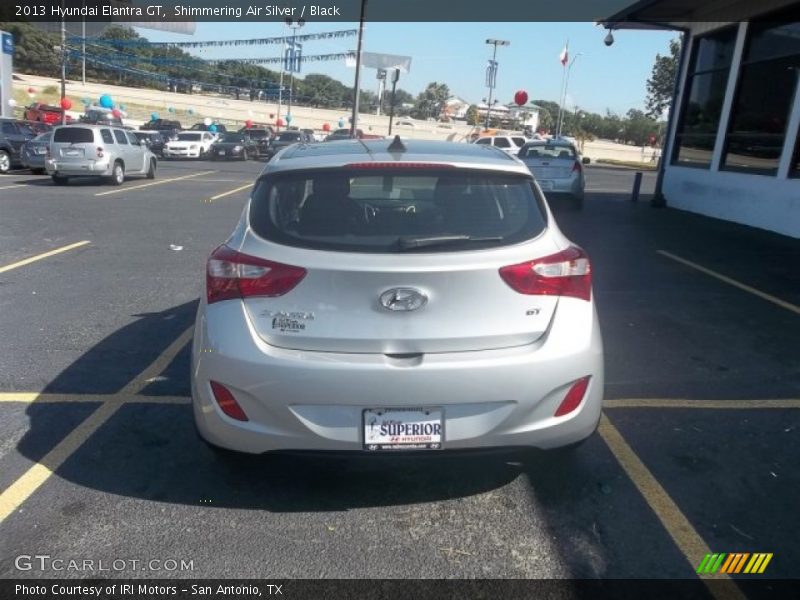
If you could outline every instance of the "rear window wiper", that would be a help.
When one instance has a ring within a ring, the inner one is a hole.
[[[400,251],[425,247],[445,245],[456,245],[466,243],[494,242],[503,240],[503,236],[495,236],[477,237],[465,235],[444,235],[440,236],[418,237],[401,237],[396,241]]]

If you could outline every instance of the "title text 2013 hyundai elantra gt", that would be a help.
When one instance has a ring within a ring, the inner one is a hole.
[[[593,434],[600,416],[603,385],[603,351],[591,286],[589,257],[562,235],[526,165],[496,149],[466,144],[390,141],[350,141],[292,146],[277,154],[259,177],[239,223],[227,241],[213,252],[207,262],[206,291],[198,309],[192,359],[193,408],[199,434],[212,446],[252,453],[280,450],[383,451],[464,449],[520,446],[547,449],[575,444]]]

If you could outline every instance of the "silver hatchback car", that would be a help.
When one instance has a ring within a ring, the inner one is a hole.
[[[290,146],[277,154],[261,173],[234,233],[207,259],[206,292],[200,301],[194,335],[191,372],[194,417],[200,436],[213,447],[256,453],[278,450],[360,451],[365,452],[512,447],[556,448],[580,443],[595,431],[600,415],[603,390],[603,350],[591,285],[591,267],[587,254],[560,233],[541,191],[523,164],[499,150],[478,145],[396,140],[352,141]]]
[[[573,144],[565,140],[539,140],[526,143],[518,152],[518,156],[528,167],[545,193],[562,194],[571,196],[577,206],[582,207],[584,197],[585,181],[581,157]]]
[[[132,174],[145,176],[151,179],[155,178],[157,166],[157,157],[131,131],[111,126],[81,124],[63,126],[54,128],[45,163],[45,168],[55,184],[62,185],[68,183],[68,178],[76,176],[96,176],[103,177],[113,185],[121,185],[127,176]]]

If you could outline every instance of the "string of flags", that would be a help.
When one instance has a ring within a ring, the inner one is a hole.
[[[232,40],[157,42],[151,42],[147,40],[136,39],[130,40],[99,38],[83,38],[79,36],[72,37],[72,40],[79,43],[83,42],[119,46],[179,47],[184,48],[196,48],[263,45],[280,45],[293,41],[299,42],[356,37],[358,29],[343,30],[285,36]]]
[[[299,62],[323,62],[337,60],[343,60],[354,59],[356,54],[353,50],[348,52],[308,55],[304,54],[298,57]],[[274,58],[235,58],[206,60],[207,63],[214,64],[218,64],[228,62],[257,65],[268,64],[279,64],[286,60],[282,57]]]

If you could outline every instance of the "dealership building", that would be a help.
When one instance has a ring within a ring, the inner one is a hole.
[[[672,207],[740,223],[800,238],[800,85],[800,3],[775,0],[702,2],[698,0],[642,0],[603,20],[613,35],[616,30],[636,28],[669,28],[683,32],[681,61],[665,144],[657,198]]]

